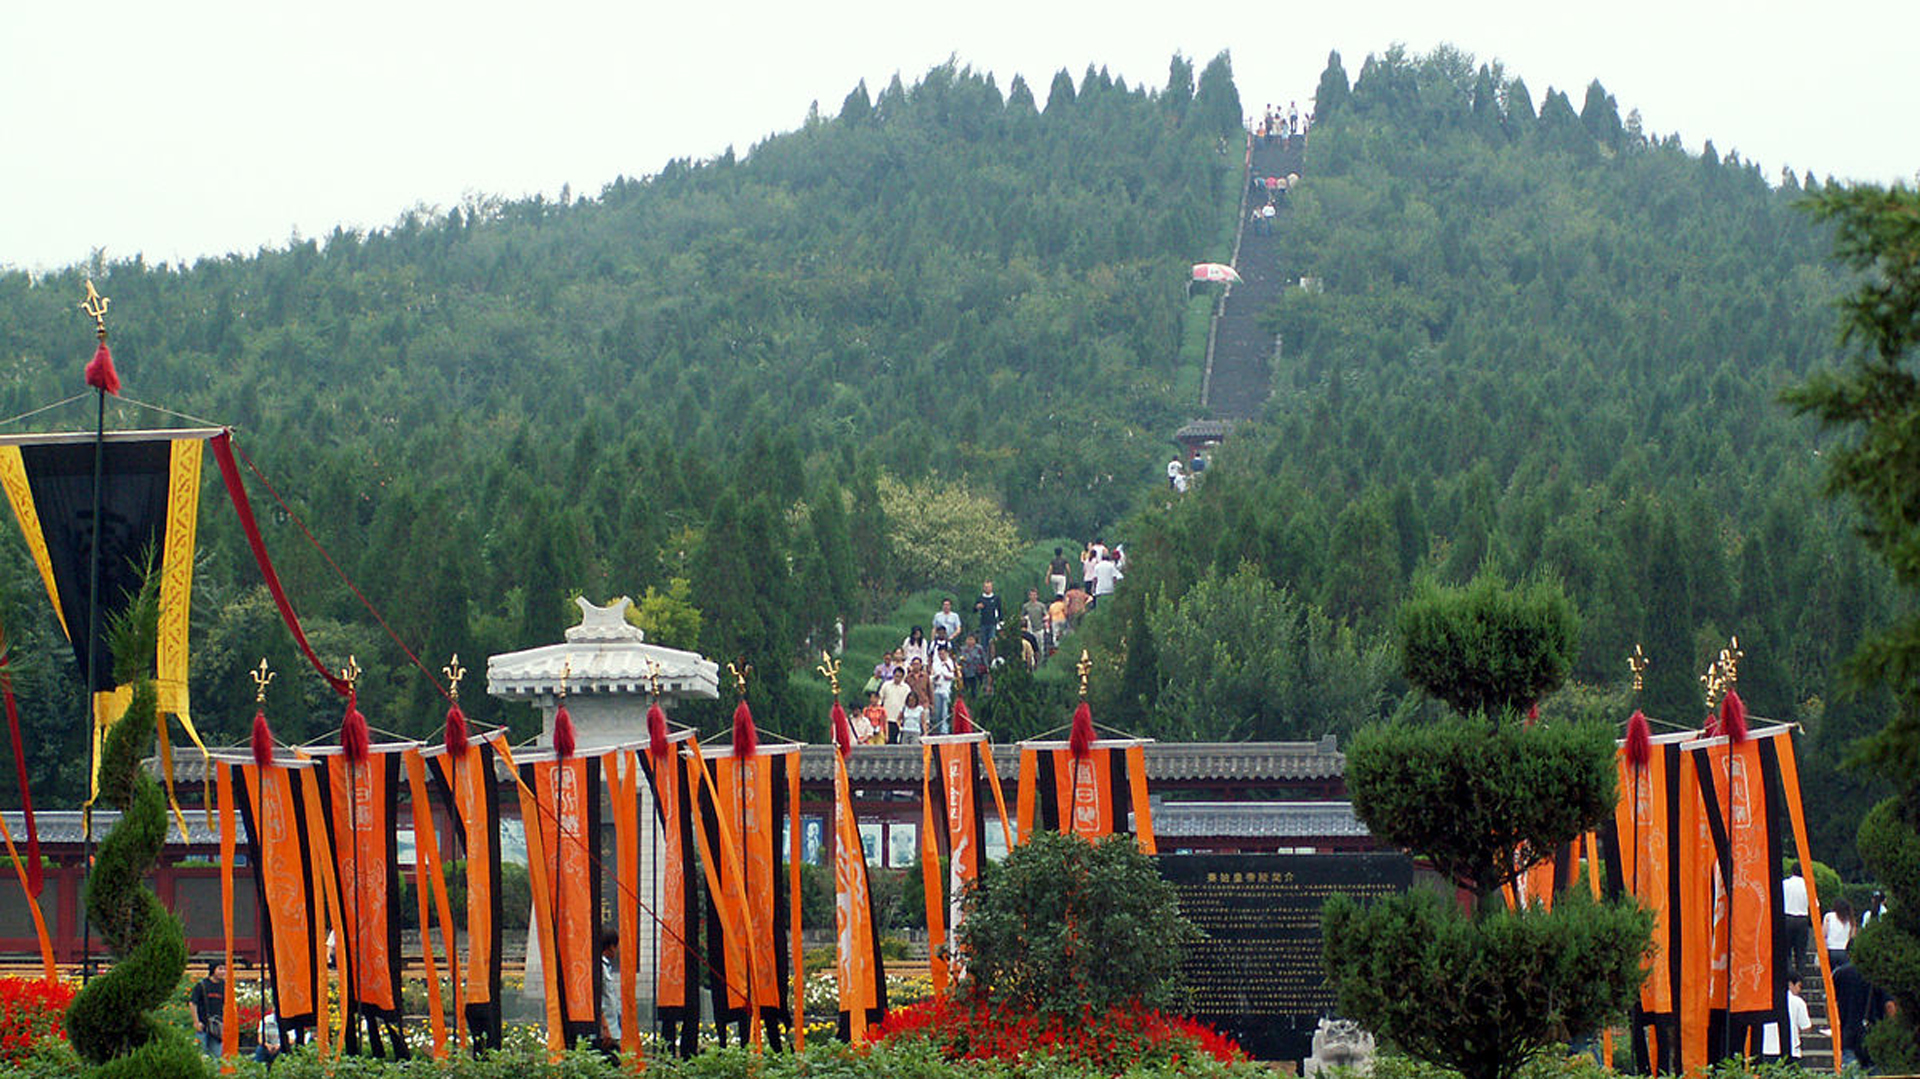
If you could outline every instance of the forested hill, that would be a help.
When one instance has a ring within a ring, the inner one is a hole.
[[[1804,185],[1790,175],[1777,186],[1731,152],[1695,154],[1642,130],[1596,82],[1577,104],[1559,90],[1536,100],[1524,83],[1445,49],[1421,59],[1395,52],[1369,59],[1351,85],[1337,58],[1322,81],[1301,184],[1279,229],[1282,271],[1313,286],[1291,290],[1265,317],[1284,343],[1264,424],[1242,428],[1192,495],[1137,522],[1133,588],[1101,632],[1116,672],[1102,714],[1162,736],[1199,731],[1258,737],[1311,737],[1411,703],[1394,673],[1390,630],[1395,609],[1422,575],[1459,583],[1485,568],[1515,579],[1543,573],[1563,580],[1584,616],[1576,687],[1544,703],[1548,715],[1596,708],[1621,722],[1631,709],[1625,660],[1637,641],[1652,659],[1643,706],[1656,719],[1693,726],[1702,712],[1699,674],[1732,634],[1747,652],[1738,688],[1755,713],[1808,727],[1807,802],[1821,824],[1820,855],[1849,863],[1861,799],[1833,770],[1849,740],[1879,725],[1878,702],[1843,698],[1839,663],[1892,603],[1885,575],[1852,534],[1850,513],[1822,500],[1818,434],[1777,402],[1778,392],[1835,355],[1833,300],[1843,283],[1827,262],[1829,238],[1793,205]]]
[[[574,618],[568,596],[659,593],[652,638],[783,670],[808,636],[933,580],[956,586],[1006,555],[1010,537],[1086,533],[1126,510],[1198,397],[1205,324],[1188,318],[1187,265],[1228,255],[1238,182],[1240,106],[1224,54],[1200,72],[1176,56],[1165,88],[1132,87],[1101,70],[1057,77],[1043,111],[1029,88],[948,64],[913,83],[855,89],[839,108],[750,150],[610,184],[594,198],[503,202],[479,198],[366,234],[342,230],[253,255],[159,267],[134,259],[43,276],[0,274],[0,412],[11,415],[76,392],[91,336],[75,308],[87,271],[112,299],[113,344],[128,395],[226,423],[307,524],[430,665],[557,640]],[[264,651],[305,690],[279,700],[281,733],[297,740],[338,723],[339,710],[286,646],[215,486],[209,486],[196,610],[195,712],[216,739],[240,737],[253,709],[245,672]],[[325,655],[356,653],[371,675],[360,700],[377,726],[427,730],[445,709],[302,539],[289,514],[272,512],[268,542]],[[45,735],[41,782],[71,793],[85,757],[73,707],[43,702],[70,691],[28,561],[10,556],[7,631],[32,725]],[[777,678],[754,690],[763,721],[774,727],[818,721],[784,714]],[[882,505],[948,516],[910,536]],[[492,704],[471,691],[465,701],[490,720]],[[79,409],[44,422],[89,423]]]

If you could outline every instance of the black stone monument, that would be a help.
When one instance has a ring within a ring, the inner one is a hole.
[[[1157,857],[1162,876],[1175,886],[1182,913],[1207,936],[1190,948],[1184,970],[1193,994],[1192,1016],[1237,1039],[1249,1054],[1264,1061],[1300,1060],[1311,1055],[1311,1040],[1319,1019],[1332,1014],[1335,1004],[1322,967],[1320,911],[1325,898],[1340,891],[1359,899],[1407,890],[1412,880],[1412,860],[1401,854],[1176,854]]]

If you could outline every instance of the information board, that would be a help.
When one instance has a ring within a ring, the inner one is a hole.
[[[1408,889],[1412,878],[1412,860],[1399,854],[1192,854],[1158,856],[1161,873],[1176,888],[1182,913],[1207,936],[1189,949],[1184,971],[1193,993],[1193,1016],[1236,1038],[1248,1053],[1261,1060],[1300,1060],[1311,1054],[1311,1039],[1320,1018],[1333,1014],[1334,1000],[1321,962],[1321,907],[1328,896],[1341,892],[1360,900]]]

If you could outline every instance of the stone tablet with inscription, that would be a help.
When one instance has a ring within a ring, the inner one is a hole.
[[[1405,890],[1412,882],[1412,860],[1400,854],[1194,854],[1157,857],[1162,876],[1175,886],[1183,914],[1207,935],[1190,949],[1184,971],[1193,993],[1193,1016],[1234,1037],[1256,1059],[1298,1061],[1311,1054],[1311,1038],[1319,1019],[1333,1013],[1334,1002],[1321,961],[1320,909],[1328,896],[1341,891],[1358,899]]]

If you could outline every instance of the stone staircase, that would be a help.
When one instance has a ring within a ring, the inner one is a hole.
[[[1259,327],[1259,318],[1298,278],[1299,270],[1286,268],[1284,241],[1288,216],[1287,195],[1277,196],[1279,210],[1272,231],[1264,232],[1253,225],[1249,213],[1266,199],[1249,191],[1242,214],[1234,264],[1244,283],[1231,286],[1212,327],[1205,409],[1214,418],[1239,419],[1258,417],[1271,393],[1273,363],[1282,342]],[[1251,155],[1251,175],[1257,178],[1303,172],[1305,137],[1295,137],[1282,140],[1255,140]]]

